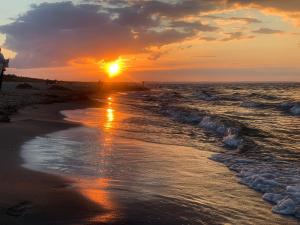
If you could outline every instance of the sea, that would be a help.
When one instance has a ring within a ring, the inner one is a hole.
[[[121,92],[94,99],[101,103],[100,107],[84,109],[61,111],[67,121],[81,122],[80,126],[36,137],[22,145],[22,157],[27,168],[70,178],[75,181],[74,187],[85,196],[105,208],[107,212],[89,219],[90,224],[114,224],[153,225],[168,224],[172,225],[205,224],[300,224],[300,83],[220,83],[216,84],[204,83],[148,83],[149,91],[139,92]]]

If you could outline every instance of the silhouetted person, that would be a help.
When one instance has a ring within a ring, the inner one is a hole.
[[[0,74],[1,72],[0,79],[0,91],[2,87],[2,85],[4,72],[7,66],[8,66],[7,63],[8,65],[8,60],[5,59],[4,56],[1,51],[1,47],[0,50]]]

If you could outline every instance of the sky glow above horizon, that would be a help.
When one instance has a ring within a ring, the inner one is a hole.
[[[300,1],[296,0],[285,1],[277,0],[200,0],[154,1],[89,0],[65,1],[12,0],[4,3],[5,9],[0,16],[0,44],[6,57],[12,58],[11,67],[8,72],[26,76],[65,80],[95,81],[108,79],[98,63],[104,61],[114,61],[121,57],[125,60],[126,67],[121,76],[116,77],[115,81],[169,81],[177,82],[184,81],[207,82],[230,81],[300,81]]]

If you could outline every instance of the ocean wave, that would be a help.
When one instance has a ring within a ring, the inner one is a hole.
[[[289,154],[290,143],[286,144],[285,136],[288,136],[292,141],[300,139],[294,131],[289,132],[289,125],[294,123],[294,116],[300,115],[300,103],[293,90],[290,95],[289,88],[284,86],[279,89],[277,93],[272,84],[267,90],[264,86],[257,88],[256,85],[244,88],[223,88],[221,87],[209,89],[204,87],[197,89],[194,87],[187,90],[177,90],[183,97],[179,101],[175,101],[178,97],[172,98],[168,93],[168,98],[164,99],[164,93],[157,97],[155,108],[152,101],[147,110],[163,115],[177,122],[186,124],[192,125],[193,132],[203,133],[204,141],[215,142],[216,145],[222,145],[225,151],[210,158],[224,164],[237,173],[241,183],[250,187],[262,193],[262,198],[274,204],[273,212],[282,214],[295,216],[300,218],[300,167],[297,156]],[[257,112],[259,110],[252,110],[250,116],[247,111],[243,110],[239,107],[253,108],[263,110],[263,113]],[[278,118],[282,124],[275,124]],[[292,147],[298,151],[298,148],[292,143]],[[237,92],[231,90],[243,90]],[[275,126],[273,131],[273,121]],[[191,128],[187,126],[187,130]]]
[[[300,218],[300,169],[292,163],[286,163],[278,161],[271,157],[259,159],[251,159],[243,157],[239,154],[227,152],[213,155],[210,159],[224,164],[237,173],[241,183],[250,187],[255,190],[260,192],[263,194],[262,198],[274,205],[272,211],[279,214],[290,215]]]
[[[294,115],[300,115],[300,104],[298,103],[299,104],[295,104],[290,110],[290,112]]]
[[[203,115],[203,113],[196,109],[185,109],[180,107],[172,106],[166,107],[168,106],[161,106],[157,112],[170,117],[174,119],[179,122],[187,123],[195,125],[199,123],[202,119]]]
[[[243,139],[238,137],[238,135],[234,134],[230,134],[226,136],[223,139],[223,143],[227,146],[231,148],[238,148],[242,146],[243,146]]]
[[[264,103],[252,101],[245,101],[240,104],[241,107],[249,108],[264,109],[268,108],[269,109],[278,110],[278,109],[287,113],[293,115],[297,116],[300,115],[300,103],[298,102],[284,102],[279,104],[277,103]]]
[[[193,94],[193,98],[196,99],[198,99],[206,101],[214,101],[219,100],[219,97],[214,93],[210,93],[207,91],[199,91],[201,92],[197,92]]]
[[[200,123],[199,122],[199,126],[207,130],[212,131],[217,134],[222,136],[222,142],[223,142],[225,146],[232,148],[238,148],[242,146],[243,140],[240,136],[240,133],[241,127],[235,126],[229,122],[226,123],[218,118],[216,118],[209,116],[204,116]]]
[[[266,108],[271,109],[279,109],[287,113],[295,116],[299,116],[300,114],[300,103],[298,102],[286,102],[280,103],[278,106],[278,103],[266,103],[251,101],[245,101],[240,104],[241,107],[249,108],[266,109]]]
[[[203,90],[197,90],[191,93],[190,90],[182,94],[178,92],[168,90],[156,93],[149,93],[148,96],[142,96],[143,102],[151,102],[148,104],[140,105],[143,109],[151,111],[170,118],[178,122],[192,125],[200,128],[218,138],[224,147],[231,149],[243,149],[247,147],[254,148],[255,144],[251,137],[258,137],[262,138],[270,135],[263,132],[263,131],[256,128],[252,128],[241,122],[230,117],[212,114],[198,108],[193,108],[194,102],[189,100],[202,96],[205,100],[216,99],[221,103],[219,99],[233,99],[238,100],[239,96],[230,96],[222,94],[218,92]],[[245,102],[243,106],[260,107],[267,107],[265,104],[256,102]]]
[[[163,92],[159,91],[151,92],[152,91],[145,93],[142,95],[137,95],[133,93],[134,97],[135,100],[139,99],[143,101],[145,104],[145,102],[149,102],[157,104],[164,104],[175,103],[184,99],[184,96],[179,93],[175,91],[167,91]]]
[[[261,93],[252,93],[248,95],[248,97],[261,99],[270,100],[276,100],[280,99],[280,97],[272,95],[269,95]]]
[[[175,106],[169,106],[165,105],[158,108],[156,112],[165,116],[169,117],[178,122],[189,124],[202,129],[218,138],[223,143],[224,147],[231,149],[242,149],[247,146],[252,145],[256,145],[251,141],[250,136],[254,136],[256,135],[262,137],[264,136],[261,131],[246,126],[246,125],[234,120],[219,116],[210,114],[204,111],[192,108]],[[247,134],[251,135],[248,137],[244,136]],[[155,109],[151,108],[149,109],[153,111]]]
[[[293,114],[291,115],[299,116],[300,114],[300,102],[283,102],[285,103],[281,103],[279,107],[281,109],[288,113]]]

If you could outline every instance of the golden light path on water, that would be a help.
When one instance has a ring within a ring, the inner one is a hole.
[[[112,222],[116,220],[118,216],[117,205],[112,199],[110,192],[106,191],[110,186],[111,178],[107,177],[89,180],[86,182],[81,182],[79,189],[84,196],[91,200],[99,205],[104,208],[105,212],[100,214],[92,219],[92,221],[104,223]],[[113,98],[108,96],[107,100],[107,104],[105,108],[105,115],[101,115],[100,120],[86,121],[82,123],[97,125],[98,128],[102,128],[103,132],[103,137],[99,138],[103,140],[103,145],[101,149],[98,153],[98,159],[104,159],[100,162],[105,166],[107,163],[108,168],[110,162],[105,159],[109,159],[112,154],[113,149],[112,144],[113,139],[112,136],[112,132],[114,128],[115,112],[113,105]]]
[[[106,122],[104,126],[106,130],[113,128],[114,115],[114,109],[112,107],[112,100],[114,100],[110,97],[107,98],[108,102],[108,106],[106,110],[106,118],[107,118]]]

